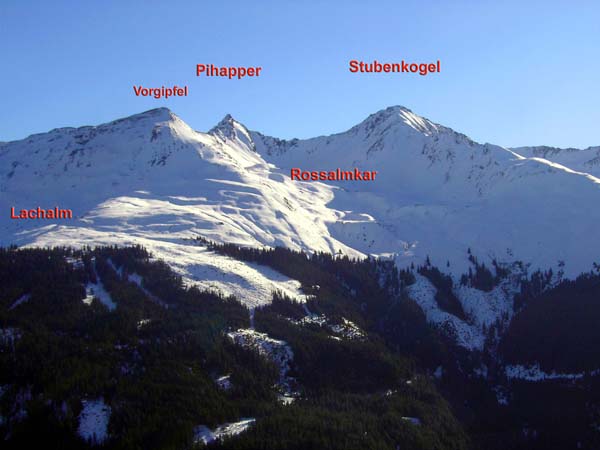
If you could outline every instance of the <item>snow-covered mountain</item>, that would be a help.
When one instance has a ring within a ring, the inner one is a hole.
[[[588,238],[593,232],[593,218],[597,213],[589,209],[591,198],[598,198],[600,185],[597,178],[536,157],[526,158],[508,149],[489,144],[481,145],[461,134],[423,118],[402,107],[392,107],[372,115],[360,124],[343,133],[300,141],[284,141],[251,133],[258,151],[269,161],[282,168],[300,167],[313,170],[336,167],[378,170],[377,182],[337,183],[339,189],[329,206],[345,213],[344,217],[330,227],[335,237],[364,253],[380,254],[393,251],[400,266],[429,254],[434,264],[444,267],[449,260],[451,273],[467,271],[466,254],[468,247],[485,263],[494,258],[499,262],[523,261],[542,268],[556,267],[560,260],[566,263],[565,272],[571,275],[590,269],[597,256]]]
[[[172,265],[186,280],[239,295],[252,305],[267,301],[271,290],[277,287],[299,296],[298,283],[260,267],[247,265],[212,253],[188,239],[197,237],[252,246],[284,246],[296,249],[340,252],[354,256],[374,255],[394,258],[400,266],[423,262],[428,255],[432,262],[457,276],[469,270],[468,249],[482,262],[511,263],[520,259],[534,268],[559,267],[570,277],[592,268],[600,242],[595,226],[599,221],[600,180],[592,175],[531,155],[489,144],[478,144],[464,135],[427,120],[402,107],[391,107],[376,113],[346,132],[304,140],[281,140],[251,131],[228,115],[207,134],[195,131],[169,110],[160,108],[95,127],[63,128],[0,145],[0,207],[5,215],[0,228],[1,245],[141,244]],[[377,170],[376,181],[303,182],[290,180],[290,168],[309,170]],[[73,209],[74,220],[9,220],[10,211],[37,207]]]
[[[158,109],[96,127],[59,129],[2,146],[0,150],[0,193],[0,206],[7,215],[0,232],[1,244],[36,245],[107,244],[142,244],[174,267],[190,282],[202,280],[201,285],[237,295],[250,304],[269,301],[271,292],[277,288],[298,296],[299,284],[267,269],[253,266],[215,255],[186,240],[200,235],[210,239],[254,246],[276,245],[332,251],[339,248],[352,250],[330,238],[324,221],[336,219],[324,205],[332,194],[324,187],[302,186],[287,180],[275,180],[276,172],[238,135],[234,141],[228,138],[223,123],[208,134],[197,133],[167,109]],[[70,208],[75,218],[70,221],[10,220],[10,208],[38,208]]]

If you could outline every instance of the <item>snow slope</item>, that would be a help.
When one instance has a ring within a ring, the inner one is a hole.
[[[454,338],[457,344],[470,350],[482,350],[484,346],[485,337],[480,327],[465,322],[454,315],[440,309],[435,299],[436,289],[430,281],[422,275],[416,274],[415,276],[416,282],[408,287],[408,294],[421,308],[425,314],[427,321],[448,335]]]
[[[532,147],[523,147],[513,148],[512,150],[525,157],[532,158],[536,157],[545,159],[549,161],[563,165],[573,170],[590,174],[600,178],[600,146],[590,147],[585,149],[567,148],[560,148],[545,146],[534,146]]]

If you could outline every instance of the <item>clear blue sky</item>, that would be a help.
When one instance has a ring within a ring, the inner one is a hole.
[[[507,146],[528,145],[585,146],[600,145],[600,2],[538,1],[285,1],[51,1],[1,0],[0,5],[1,102],[0,115],[0,141],[17,139],[57,127],[96,124],[156,107],[167,106],[197,130],[208,130],[228,112],[252,129],[283,138],[308,137],[342,131],[363,120],[367,115],[390,105],[401,105],[479,140]],[[442,61],[442,74],[424,77],[402,74],[350,74],[347,67],[350,59],[389,61]],[[263,66],[261,77],[236,81],[195,77],[196,63]],[[132,85],[188,84],[191,93],[187,98],[158,100],[134,97]]]

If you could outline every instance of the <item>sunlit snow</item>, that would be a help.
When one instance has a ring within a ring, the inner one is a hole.
[[[197,426],[194,430],[194,442],[208,444],[216,440],[222,440],[239,434],[247,430],[255,422],[255,418],[246,418],[236,422],[223,424],[212,430],[204,425]]]

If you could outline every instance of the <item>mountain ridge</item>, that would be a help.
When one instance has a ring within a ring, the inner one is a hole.
[[[590,269],[595,257],[589,247],[577,242],[575,235],[592,235],[592,221],[584,206],[600,195],[596,177],[535,157],[526,158],[515,151],[491,144],[479,144],[463,134],[423,118],[402,106],[394,106],[378,111],[344,132],[308,139],[281,140],[248,129],[229,114],[207,133],[195,131],[168,108],[157,108],[93,127],[61,128],[2,145],[0,183],[2,209],[32,203],[73,203],[79,211],[78,217],[96,217],[101,223],[111,217],[111,228],[130,233],[138,213],[149,220],[135,231],[144,237],[144,228],[158,230],[161,220],[178,224],[171,227],[177,240],[197,234],[219,241],[258,246],[285,245],[297,250],[336,252],[341,249],[353,255],[392,256],[400,266],[423,262],[427,255],[440,266],[452,261],[451,272],[458,276],[470,268],[465,250],[472,247],[482,262],[495,260],[509,264],[520,259],[538,268],[557,267],[559,261],[576,261],[574,269],[564,269],[574,275]],[[290,181],[289,168],[298,166],[305,170],[356,169],[378,171],[377,182],[341,182],[315,183]],[[10,223],[1,229],[2,242],[28,242],[26,236],[47,236],[46,244],[59,228],[50,233],[34,223]],[[569,233],[544,231],[541,237],[537,229],[542,223],[564,222],[569,216]],[[517,235],[508,217],[521,217],[525,225]],[[541,243],[564,242],[567,246],[559,251]],[[165,207],[169,214],[158,214],[147,205]],[[92,222],[78,222],[76,227],[96,227]],[[136,204],[138,209],[125,208],[125,204]],[[73,224],[57,225],[72,230]]]
[[[541,158],[552,162],[566,166],[576,171],[588,173],[596,177],[600,177],[600,146],[591,146],[584,149],[568,148],[562,148],[546,146],[529,146],[524,147],[517,147],[512,150],[529,158],[536,157]]]

